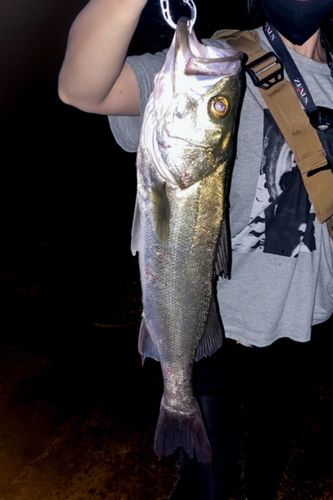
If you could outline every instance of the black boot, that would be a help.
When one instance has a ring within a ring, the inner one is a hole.
[[[242,364],[247,368],[249,387],[247,403],[245,407],[245,419],[247,432],[245,442],[245,479],[247,500],[274,500],[289,456],[292,439],[296,428],[300,413],[300,407],[305,388],[304,369],[304,361],[308,346],[286,339],[282,339],[269,347],[247,351],[247,360]]]

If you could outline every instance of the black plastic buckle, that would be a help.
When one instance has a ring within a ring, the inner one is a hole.
[[[319,106],[313,111],[308,113],[308,115],[311,125],[315,128],[321,130],[326,130],[333,127],[333,110],[329,108]]]
[[[268,52],[259,58],[246,65],[246,69],[253,82],[255,86],[265,90],[267,90],[284,79],[284,73],[282,61],[279,58],[274,52]],[[275,70],[271,70],[276,66]],[[268,70],[269,72],[267,76]]]

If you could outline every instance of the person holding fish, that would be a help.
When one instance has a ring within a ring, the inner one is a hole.
[[[333,0],[248,0],[249,10],[255,20],[259,15],[267,21],[244,39],[242,33],[219,32],[201,44],[194,35],[195,6],[192,0],[185,0],[193,15],[192,19],[179,18],[170,50],[126,58],[128,47],[147,0],[90,0],[73,23],[59,80],[59,98],[85,111],[108,115],[112,131],[121,148],[137,153],[137,196],[132,235],[132,252],[138,251],[144,308],[139,337],[139,354],[160,361],[165,385],[155,437],[155,451],[159,456],[170,455],[180,448],[179,479],[169,500],[230,500],[237,473],[239,439],[244,428],[246,500],[275,500],[284,468],[311,359],[311,348],[317,325],[329,320],[333,312],[333,243],[332,239],[333,189],[333,55],[322,27],[333,14]],[[168,1],[161,3],[169,20]],[[281,88],[283,98],[272,104]],[[314,186],[324,195],[314,195]]]

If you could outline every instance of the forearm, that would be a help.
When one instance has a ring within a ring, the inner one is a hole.
[[[109,95],[123,68],[124,61],[130,41],[134,32],[146,0],[91,0],[74,21],[69,34],[68,43],[64,60],[59,76],[59,96],[64,102],[88,111],[97,109]]]

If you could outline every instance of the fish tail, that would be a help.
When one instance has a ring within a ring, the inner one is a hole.
[[[188,454],[190,458],[196,457],[197,460],[207,465],[212,463],[212,451],[204,424],[199,406],[197,402],[191,415],[181,415],[175,411],[169,412],[164,403],[164,397],[162,397],[158,421],[155,433],[154,448],[155,452],[159,457],[168,456],[174,453],[180,445]]]

